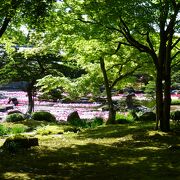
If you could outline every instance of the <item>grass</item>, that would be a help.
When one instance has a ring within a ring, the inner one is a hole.
[[[34,136],[39,138],[39,146],[30,149],[17,151],[16,153],[11,153],[0,150],[0,179],[15,179],[22,180],[27,179],[31,180],[36,179],[47,180],[52,179],[56,180],[63,179],[106,179],[110,180],[119,179],[125,180],[134,179],[151,180],[155,179],[160,180],[172,180],[180,179],[180,159],[180,149],[171,149],[170,146],[174,146],[180,143],[179,128],[176,127],[176,131],[169,133],[163,133],[159,131],[153,131],[154,125],[155,124],[149,123],[136,122],[136,123],[116,125],[101,126],[93,129],[86,129],[77,133],[67,132],[63,134],[56,134],[57,129],[64,127],[59,125],[37,124],[32,123],[35,129],[38,127],[50,126],[51,132],[49,135],[35,134]],[[0,140],[0,145],[2,145],[5,140],[3,136]],[[54,126],[56,126],[54,131],[52,130]]]
[[[180,99],[173,99],[171,103],[171,105],[180,105]]]

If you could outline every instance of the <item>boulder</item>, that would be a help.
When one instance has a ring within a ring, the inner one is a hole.
[[[38,140],[38,138],[30,138],[22,136],[16,136],[18,137],[14,136],[16,137],[10,137],[6,139],[2,147],[2,149],[7,150],[11,152],[14,152],[20,149],[25,149],[29,148],[33,146],[37,146],[39,145]]]
[[[80,120],[80,119],[79,115],[77,111],[73,111],[75,112],[70,113],[67,118],[67,122],[70,122],[76,119],[79,120]]]
[[[17,110],[10,110],[6,113],[9,115],[10,114],[18,113],[23,114],[21,111]]]
[[[0,107],[0,112],[5,112],[11,109],[13,109],[15,108],[11,105],[5,105]]]
[[[7,111],[11,109],[14,109],[13,105],[7,105],[5,106],[6,110]]]
[[[156,121],[156,114],[153,112],[146,112],[141,116],[140,115],[139,120],[142,121]]]

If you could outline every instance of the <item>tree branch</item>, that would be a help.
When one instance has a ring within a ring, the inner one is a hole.
[[[108,71],[112,69],[117,66],[121,66],[121,67],[129,62],[131,61],[129,59],[127,60],[122,64],[123,63],[119,63],[115,64],[108,69],[106,70]],[[121,69],[123,68],[119,68]]]
[[[9,18],[5,17],[5,18],[2,25],[0,29],[0,37],[2,37],[2,36],[6,30],[11,20],[11,18]]]
[[[171,59],[171,61],[176,58],[177,55],[180,54],[180,51],[179,51],[175,53]]]
[[[120,30],[114,27],[104,26],[102,23],[94,21],[90,21],[84,20],[82,18],[78,18],[74,20],[78,20],[84,23],[92,24],[97,25],[99,25],[105,27],[110,30],[114,30],[120,32]]]
[[[149,32],[147,32],[147,39],[146,40],[149,45],[150,49],[154,52],[155,52],[154,48],[149,36]]]
[[[176,42],[171,46],[171,50],[172,49],[180,42],[180,38],[178,38]]]
[[[180,59],[179,61],[172,65],[171,64],[171,68],[172,68],[180,64]]]
[[[133,74],[138,68],[140,68],[139,64],[138,66],[131,71],[126,73],[123,75],[121,75],[117,78],[116,78],[110,87],[112,89],[118,82],[124,78],[129,76]]]
[[[121,32],[129,43],[136,48],[141,52],[145,52],[149,54],[151,56],[156,67],[157,69],[158,67],[158,58],[153,48],[153,46],[149,38],[149,40],[147,38],[147,41],[149,41],[148,43],[150,47],[149,49],[149,47],[144,45],[138,41],[132,36],[128,27],[122,18],[120,16],[120,21],[121,21],[123,28],[122,26],[122,30]]]

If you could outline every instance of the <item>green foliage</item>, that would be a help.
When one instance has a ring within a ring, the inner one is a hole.
[[[46,125],[48,126],[38,127],[36,130],[37,134],[43,135],[58,134],[63,134],[64,133],[64,129],[60,127],[51,125]]]
[[[91,120],[83,119],[72,119],[70,122],[69,120],[70,125],[77,127],[84,128],[94,128],[103,124],[103,119],[98,117],[95,118]]]
[[[20,124],[15,124],[17,125],[12,126],[10,130],[10,134],[18,134],[23,133],[28,131],[28,127],[24,125]]]
[[[126,114],[124,114],[116,113],[116,122],[119,124],[124,124],[133,122],[134,119],[131,113],[129,112]]]
[[[5,126],[0,124],[0,136],[8,134],[9,130],[9,129],[5,127]]]
[[[145,87],[145,93],[149,94],[147,95],[154,99],[155,95],[155,82],[153,81],[149,81],[147,85]]]
[[[70,125],[77,127],[85,128],[89,126],[88,125],[85,119],[71,119],[69,122]]]
[[[180,119],[180,111],[178,110],[176,111],[174,111],[170,112],[170,118],[175,121],[179,121]]]
[[[90,125],[92,128],[96,128],[98,126],[103,125],[104,122],[102,118],[101,117],[97,117],[95,118],[91,121]]]
[[[20,113],[15,113],[7,115],[5,120],[8,122],[16,122],[25,120],[24,115]]]
[[[32,115],[32,118],[33,120],[42,121],[52,122],[56,122],[56,119],[54,115],[49,112],[43,111],[36,111],[38,112],[34,112]]]
[[[172,100],[171,101],[171,105],[180,105],[180,99],[174,99]]]
[[[28,1],[24,0],[18,1],[7,0],[2,2],[1,1],[0,16],[0,21],[2,29],[0,29],[0,33],[2,36],[3,31],[7,29],[7,22],[9,22],[11,31],[15,31],[15,33],[21,24],[25,24],[28,25],[31,27],[35,27],[40,26],[38,27],[43,27],[42,25],[46,16],[49,14],[49,10],[51,6],[54,1],[52,0],[40,0],[38,1],[34,0]]]
[[[0,125],[0,136],[5,135],[14,134],[18,134],[26,132],[28,129],[28,127],[22,124],[17,124],[9,126],[7,125],[2,125],[4,124]]]

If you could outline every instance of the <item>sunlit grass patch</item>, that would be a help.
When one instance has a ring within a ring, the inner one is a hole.
[[[2,123],[4,124],[0,124],[0,136],[6,135],[17,134],[26,132],[28,129],[28,127],[22,124],[7,123]]]
[[[24,172],[26,173],[24,173],[23,171],[21,172],[16,173],[18,172],[14,173],[16,172],[8,172],[3,174],[4,179],[8,179],[21,180],[31,180],[30,176],[29,178],[29,173]]]

